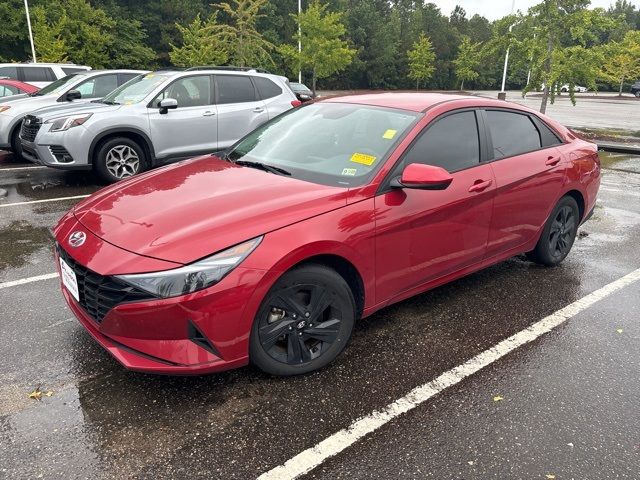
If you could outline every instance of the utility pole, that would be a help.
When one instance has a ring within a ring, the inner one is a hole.
[[[498,95],[498,99],[505,100],[506,98],[506,93],[505,88],[507,71],[509,54],[510,46],[508,46],[505,56],[503,71],[502,83],[501,90]],[[512,0],[511,10],[510,14],[513,15],[515,6],[515,0]],[[513,24],[509,28],[509,33],[511,33]]]
[[[298,22],[298,46],[299,58],[301,58],[301,29],[300,20]],[[299,17],[298,18],[300,19],[301,10],[301,0],[298,0],[298,13]],[[300,65],[299,68],[298,83],[302,83],[301,69]]]
[[[30,19],[28,3],[28,0],[24,0],[26,15],[27,22],[30,40],[30,44],[31,46],[33,63],[37,63],[36,55],[35,50],[34,44],[31,24]]]

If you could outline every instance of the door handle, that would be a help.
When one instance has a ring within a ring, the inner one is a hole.
[[[213,111],[206,111],[201,115],[206,116],[211,116],[215,115],[215,112]]]
[[[560,161],[560,157],[557,157],[549,156],[545,162],[545,165],[549,166],[553,166],[557,165]]]
[[[473,185],[469,188],[468,192],[482,192],[492,184],[492,180],[476,180]]]
[[[264,112],[264,108],[260,107],[257,107],[253,109],[253,112],[256,113],[260,113]]]

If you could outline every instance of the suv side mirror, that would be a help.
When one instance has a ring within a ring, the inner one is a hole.
[[[397,188],[425,189],[428,190],[444,190],[452,183],[453,177],[444,169],[440,167],[423,164],[412,163],[406,166],[403,171],[401,177],[394,178],[391,182],[391,186]]]
[[[82,95],[80,91],[73,89],[67,92],[63,97],[64,101],[70,101],[77,100],[82,98]]]
[[[167,114],[169,109],[175,109],[178,107],[178,103],[176,99],[170,98],[165,98],[160,101],[158,107],[159,105],[159,113],[162,114]]]

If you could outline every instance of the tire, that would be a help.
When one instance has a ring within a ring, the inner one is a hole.
[[[259,309],[253,324],[250,338],[249,353],[251,362],[264,372],[279,376],[288,376],[308,373],[324,367],[336,358],[343,350],[351,337],[356,315],[356,306],[353,294],[347,282],[334,270],[325,266],[316,264],[307,264],[285,273],[270,290]]]
[[[575,199],[569,196],[566,196],[561,199],[553,210],[546,223],[536,246],[534,250],[527,253],[527,257],[532,261],[547,266],[555,266],[562,262],[566,257],[570,251],[575,240],[580,220],[579,209]]]
[[[636,91],[635,90],[634,94],[636,98],[640,98],[640,90]]]
[[[147,163],[147,159],[143,148],[135,141],[126,137],[114,137],[103,143],[98,149],[94,156],[93,163],[94,168],[102,179],[109,183],[113,183],[140,173],[146,169]]]
[[[22,122],[20,122],[14,129],[11,135],[10,141],[13,155],[13,161],[18,162],[27,161],[22,154],[22,149],[20,140],[19,136],[21,128]]]

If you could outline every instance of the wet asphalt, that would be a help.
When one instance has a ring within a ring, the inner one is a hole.
[[[517,257],[386,309],[360,322],[346,351],[328,368],[307,376],[284,379],[269,377],[251,367],[221,374],[199,377],[165,377],[127,372],[92,340],[65,307],[56,278],[0,289],[0,478],[253,478],[426,382],[570,303],[640,267],[640,157],[602,154],[604,172],[601,192],[593,218],[583,226],[572,252],[562,265],[548,270]],[[570,479],[639,479],[640,459],[640,282],[633,283],[579,314],[550,333],[512,353],[386,425],[309,473],[307,478]],[[99,188],[94,177],[11,163],[0,155],[0,188],[8,192],[0,201],[0,283],[55,272],[48,230],[77,199],[1,207],[5,204],[88,194]],[[53,394],[36,401],[28,396],[36,387]]]

